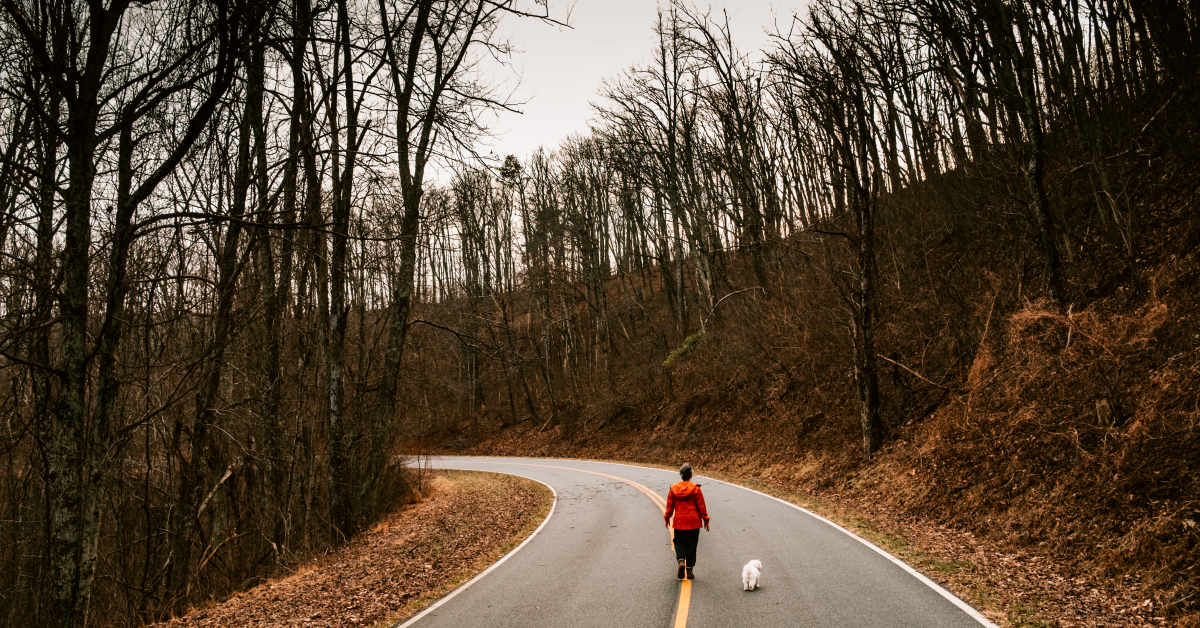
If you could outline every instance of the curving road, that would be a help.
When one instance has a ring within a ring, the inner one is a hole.
[[[818,517],[764,494],[699,475],[692,480],[702,484],[712,523],[711,533],[701,533],[695,581],[682,583],[675,578],[674,558],[660,512],[669,485],[679,479],[673,471],[602,462],[532,458],[434,457],[434,468],[492,471],[527,477],[549,485],[556,493],[556,504],[541,528],[521,546],[479,576],[400,626],[434,627],[619,626],[639,627],[826,626],[971,626],[992,625],[970,607],[887,554]],[[754,557],[764,561],[763,578],[758,592],[743,592],[740,580],[741,565]]]

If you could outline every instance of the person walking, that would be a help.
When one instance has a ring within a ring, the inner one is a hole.
[[[690,482],[693,472],[690,464],[684,463],[680,469],[681,481],[671,486],[668,494],[664,516],[666,527],[673,527],[673,541],[677,562],[677,578],[693,580],[700,527],[709,530],[710,520],[700,485]]]

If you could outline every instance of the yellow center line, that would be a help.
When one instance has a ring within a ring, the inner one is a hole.
[[[674,628],[685,628],[687,624],[691,593],[691,579],[680,580],[680,588],[679,599],[674,624]]]
[[[644,485],[622,477],[601,472],[564,466],[533,463],[512,463],[571,471],[575,471],[607,478],[627,484],[631,486],[648,497],[660,510],[665,512],[666,502],[656,493]],[[673,628],[686,628],[689,611],[691,592],[691,579],[682,579],[680,583],[680,589]],[[668,535],[673,541],[673,530],[668,527]]]

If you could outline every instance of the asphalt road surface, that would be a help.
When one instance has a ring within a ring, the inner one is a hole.
[[[692,480],[702,485],[712,523],[710,532],[701,532],[694,581],[677,581],[668,530],[663,526],[662,507],[669,486],[680,478],[672,471],[609,463],[558,459],[466,457],[434,457],[434,468],[492,471],[533,478],[553,488],[557,500],[549,517],[527,541],[495,565],[402,625],[422,628],[480,626],[488,628],[542,626],[650,627],[895,626],[990,626],[976,611],[895,559],[820,518],[760,493],[699,475]],[[743,592],[740,577],[742,565],[754,558],[764,562],[759,590]]]

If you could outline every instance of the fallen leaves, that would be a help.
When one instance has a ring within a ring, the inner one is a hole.
[[[424,501],[393,513],[343,546],[286,577],[236,594],[224,601],[191,612],[166,624],[170,626],[355,626],[397,621],[416,612],[490,564],[528,535],[547,513],[552,497],[544,486],[522,478],[477,472],[441,472],[432,480],[433,494]]]

